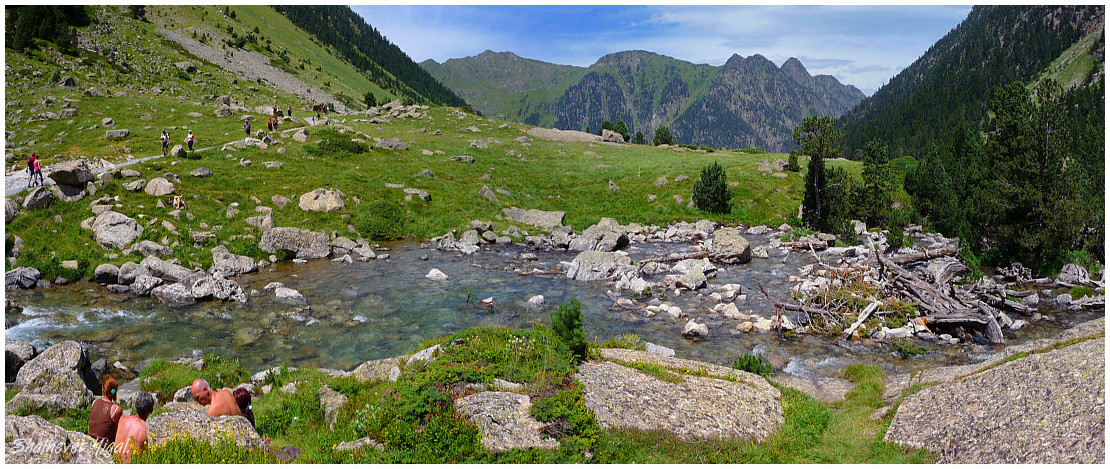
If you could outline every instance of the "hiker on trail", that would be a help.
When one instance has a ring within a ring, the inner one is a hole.
[[[242,413],[231,391],[227,389],[222,389],[218,391],[213,390],[205,379],[197,378],[190,387],[190,391],[195,401],[207,407],[207,414],[212,417],[216,417],[224,415],[241,415]]]
[[[267,125],[268,131],[272,132],[273,130],[273,121],[272,119],[268,119],[267,121]]]
[[[33,186],[33,180],[36,173],[35,170],[37,163],[36,157],[37,153],[32,153],[32,155],[28,158],[27,163],[27,169],[29,177],[27,184],[28,188]]]
[[[42,172],[40,159],[38,157],[36,152],[36,159],[34,165],[34,171],[38,181],[39,186],[43,186],[44,178]]]
[[[109,375],[102,378],[102,397],[94,401],[90,409],[88,428],[87,434],[95,439],[106,450],[116,439],[118,425],[123,413],[121,408],[115,402],[117,395],[118,382],[115,377]]]
[[[251,121],[249,120],[245,120],[244,123],[244,131],[247,137],[251,136],[250,135],[251,129]]]
[[[192,151],[196,139],[193,133],[194,132],[190,130],[187,137],[185,141],[188,145],[189,151]]]
[[[129,462],[132,455],[141,453],[146,449],[148,438],[146,422],[154,407],[154,398],[150,393],[142,392],[135,398],[135,410],[137,415],[124,416],[120,419],[114,440],[115,451],[119,454],[122,461]]]
[[[292,116],[292,110],[291,106],[288,106],[287,109],[287,116],[291,118]]]
[[[161,133],[161,145],[163,153],[163,157],[168,155],[168,151],[170,139],[168,132],[164,128]]]

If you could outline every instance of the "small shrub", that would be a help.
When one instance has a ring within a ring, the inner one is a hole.
[[[369,151],[368,145],[352,141],[351,137],[331,129],[323,129],[315,134],[321,139],[317,144],[306,146],[306,152],[313,156],[320,157],[339,158],[343,158],[365,153]]]
[[[745,354],[740,355],[731,366],[735,369],[752,373],[765,377],[771,374],[773,370],[772,365],[760,354]]]
[[[633,350],[646,350],[642,339],[638,336],[634,334],[622,334],[606,341],[600,344],[601,347],[606,348],[617,348]]]
[[[231,437],[227,437],[214,445],[210,443],[181,438],[173,438],[167,441],[162,445],[134,455],[130,461],[134,464],[249,464],[275,464],[279,462],[275,455],[263,449],[257,449],[249,450],[240,448]]]
[[[374,240],[385,240],[398,239],[404,236],[406,231],[406,225],[403,210],[397,203],[385,201],[376,201],[365,204],[365,208],[356,215],[354,226],[365,236]]]
[[[727,184],[725,171],[719,163],[715,162],[702,169],[700,178],[694,185],[692,198],[698,209],[720,214],[730,213],[730,196]]]
[[[1087,286],[1077,286],[1079,287],[1072,288],[1069,293],[1074,298],[1080,298],[1088,296],[1092,297],[1096,296],[1096,292],[1091,288]]]
[[[559,340],[566,344],[578,361],[586,359],[587,343],[583,327],[583,315],[580,302],[572,297],[569,304],[561,304],[551,315],[552,331]]]
[[[540,422],[555,422],[564,421],[569,423],[569,430],[562,434],[548,435],[562,440],[565,436],[573,436],[585,439],[591,443],[597,439],[599,432],[595,414],[586,406],[582,384],[576,380],[570,388],[557,390],[551,397],[534,401],[529,413]],[[559,427],[554,424],[548,427]]]
[[[925,354],[926,350],[908,339],[900,337],[896,337],[891,340],[888,345],[892,352],[893,352],[902,358],[908,358],[912,356]]]
[[[787,167],[785,167],[786,171],[795,172],[800,172],[800,166],[798,160],[798,151],[795,149],[789,154]]]
[[[671,132],[669,127],[664,126],[655,130],[652,142],[653,146],[658,146],[663,144],[674,145],[676,141]]]

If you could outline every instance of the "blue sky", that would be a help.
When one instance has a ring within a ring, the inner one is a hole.
[[[351,6],[369,23],[418,62],[431,58],[437,61],[476,55],[485,50],[511,51],[523,57],[561,64],[588,66],[602,56],[614,52],[638,49],[647,50],[695,63],[722,64],[733,54],[744,56],[760,54],[780,65],[790,57],[798,57],[811,73],[832,75],[843,83],[855,85],[869,95],[920,56],[939,39],[966,18],[971,6],[675,6],[645,5],[575,6],[439,5],[373,6]]]

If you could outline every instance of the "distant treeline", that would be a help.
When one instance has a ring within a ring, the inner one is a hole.
[[[371,80],[386,90],[417,100],[422,99],[434,104],[462,107],[466,102],[438,82],[399,48],[391,43],[347,6],[333,5],[276,5],[272,7],[285,16],[295,25],[314,35],[323,43],[334,48],[340,56],[369,75]]]
[[[90,17],[84,5],[63,5],[59,6],[41,5],[31,5],[29,6],[5,6],[6,18],[5,23],[7,47],[19,51],[38,48],[36,40],[51,42],[63,53],[72,54],[76,53],[76,33],[74,28],[90,25]]]

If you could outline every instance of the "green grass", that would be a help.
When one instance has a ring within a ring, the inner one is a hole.
[[[244,369],[237,359],[229,360],[214,356],[205,356],[203,367],[199,370],[187,364],[172,363],[158,358],[151,361],[142,371],[140,375],[141,383],[141,390],[147,392],[156,392],[160,401],[165,402],[172,399],[175,391],[185,386],[191,385],[196,378],[204,378],[214,389],[229,388],[249,381],[251,374],[248,370]]]
[[[78,409],[49,409],[44,407],[23,405],[19,408],[14,410],[10,409],[7,411],[16,415],[25,416],[37,415],[67,430],[85,433],[89,430],[89,422],[90,408]]]
[[[628,362],[621,360],[612,360],[612,362],[619,364],[623,366],[637,370],[656,378],[662,381],[673,384],[682,382],[685,380],[680,376],[671,372],[665,367],[653,363],[637,362]]]

